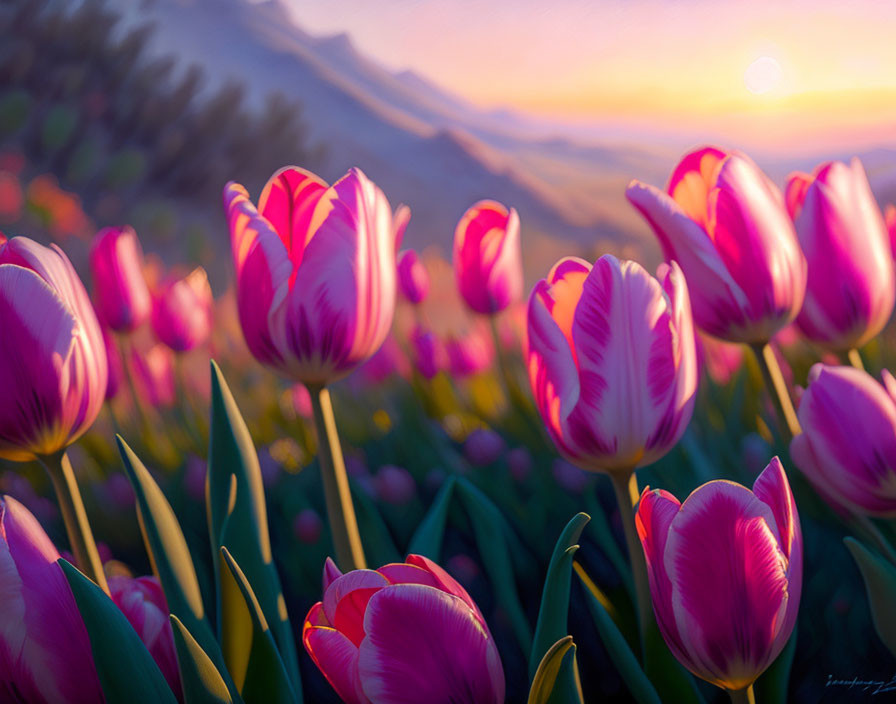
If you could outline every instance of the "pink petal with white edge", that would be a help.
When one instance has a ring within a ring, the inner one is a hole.
[[[313,173],[295,166],[288,166],[279,170],[269,179],[259,198],[257,210],[268,221],[279,236],[288,254],[294,272],[298,269],[306,246],[312,235],[310,224],[315,207],[328,187],[326,183]]]
[[[381,590],[371,600],[365,615],[365,631],[369,634],[360,646],[359,671],[363,689],[372,704],[416,704],[420,702],[451,702],[455,704],[500,704],[504,701],[505,685],[499,654],[487,628],[463,600],[440,590],[420,585],[394,585]]]
[[[686,664],[696,674],[706,680],[729,689],[740,689],[752,683],[777,656],[780,632],[785,622],[789,595],[787,576],[788,562],[771,527],[776,522],[771,509],[743,486],[731,482],[716,480],[704,485],[691,494],[671,523],[665,551],[664,565],[672,586],[672,607],[687,657]]]
[[[431,572],[421,567],[404,563],[391,563],[381,567],[376,570],[387,579],[390,584],[419,584],[439,588],[441,587]]]
[[[418,567],[430,573],[435,581],[436,587],[463,600],[466,604],[476,612],[483,621],[481,613],[478,607],[463,586],[454,579],[451,575],[435,562],[421,555],[409,554],[406,560],[407,564]]]
[[[317,666],[340,697],[348,704],[370,704],[370,700],[365,696],[361,687],[358,670],[359,650],[346,636],[332,628],[315,626],[314,623],[321,621],[322,611],[320,602],[311,609],[306,619],[303,631],[303,644]]]

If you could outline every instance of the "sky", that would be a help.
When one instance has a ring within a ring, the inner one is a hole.
[[[483,107],[511,107],[561,120],[634,120],[675,129],[713,130],[773,144],[817,139],[896,143],[896,3],[883,0],[714,0],[344,0],[287,0],[301,26],[317,34],[348,32],[360,49],[391,69],[411,68]]]

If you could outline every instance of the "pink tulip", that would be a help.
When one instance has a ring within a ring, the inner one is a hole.
[[[709,376],[716,384],[723,386],[727,384],[742,365],[744,349],[742,345],[725,342],[698,332],[697,346],[698,356],[701,360]]]
[[[426,330],[419,326],[415,326],[410,335],[411,350],[413,355],[413,362],[418,372],[426,379],[431,379],[437,375],[444,364],[442,348],[440,342],[434,333]]]
[[[93,661],[88,634],[67,581],[57,561],[60,555],[33,515],[15,499],[5,496],[0,499],[0,615],[0,701],[34,704],[96,704],[104,700]]]
[[[475,327],[465,334],[458,336],[450,336],[445,340],[444,345],[448,366],[452,375],[461,378],[477,374],[491,367],[495,357],[495,349],[491,339],[481,328]]]
[[[687,285],[677,263],[660,266],[659,282],[635,262],[619,262],[614,256],[604,255],[593,266],[577,258],[563,258],[534,289],[529,299],[527,356],[530,381],[537,406],[548,431],[564,457],[588,470],[627,471],[652,463],[664,455],[679,439],[691,417],[697,386],[696,352]]]
[[[796,321],[801,331],[808,339],[830,349],[845,350],[860,347],[878,334],[888,321],[896,301],[896,281],[888,231],[860,161],[854,158],[849,166],[839,162],[828,162],[818,167],[813,175],[798,173],[789,176],[786,192],[788,208],[794,222],[801,246],[808,263],[808,279],[804,303]]]
[[[887,370],[883,374],[883,386],[868,374],[852,367],[832,367],[817,363],[810,371],[809,384],[800,401],[798,415],[803,431],[791,442],[791,454],[794,462],[821,494],[835,505],[843,506],[857,513],[892,517],[896,514],[896,382]]]
[[[668,261],[677,261],[688,280],[695,322],[707,333],[730,342],[764,343],[795,318],[802,304],[806,285],[806,264],[780,192],[747,156],[708,147],[687,154],[673,173],[666,193],[652,186],[633,180],[625,194],[653,228]]]
[[[889,204],[885,210],[885,221],[888,231],[892,258],[896,261],[896,206]]]
[[[25,237],[15,237],[0,247],[0,382],[3,400],[0,404],[0,457],[22,462],[38,456],[54,454],[76,440],[94,421],[104,401],[108,374],[107,361],[100,327],[84,287],[67,258],[57,246],[44,247]]]
[[[456,227],[453,252],[455,273],[458,289],[466,303],[473,311],[484,314],[492,314],[502,311],[522,297],[523,281],[519,225],[517,212],[493,201],[481,201],[473,205],[463,216]]]
[[[132,331],[141,325],[150,315],[152,302],[143,271],[143,255],[140,243],[134,230],[127,227],[109,227],[102,230],[95,236],[90,253],[90,269],[94,284],[94,300],[99,317],[115,331]]]
[[[239,317],[247,345],[257,359],[289,377],[307,384],[322,384],[343,377],[374,354],[386,338],[393,318],[396,286],[395,251],[402,224],[394,219],[387,198],[360,170],[354,169],[330,187],[311,172],[288,166],[275,174],[264,187],[256,210],[243,186],[232,182],[224,188],[224,202],[229,222],[236,275]]]
[[[420,555],[409,555],[406,562],[387,565],[376,570],[355,570],[342,575],[329,558],[324,569],[324,598],[308,612],[303,629],[303,640],[306,650],[341,698],[348,704],[393,704],[417,702],[453,702],[457,704],[499,704],[504,701],[505,683],[499,654],[483,616],[464,588],[437,564]]]
[[[171,407],[175,403],[177,396],[175,379],[173,354],[169,348],[160,343],[156,343],[144,351],[133,346],[130,351],[130,363],[135,386],[141,402],[155,408]]]
[[[409,249],[400,253],[397,266],[398,288],[401,294],[412,304],[420,304],[428,295],[430,283],[428,273],[423,263],[419,258],[415,250]]]
[[[383,501],[387,503],[400,506],[408,503],[414,498],[417,492],[416,484],[412,476],[406,469],[393,465],[386,465],[380,468],[373,480],[373,485],[377,496]]]
[[[323,526],[323,522],[319,514],[313,508],[306,508],[299,512],[295,518],[293,524],[293,533],[301,542],[310,545],[316,544],[321,536]]]
[[[108,376],[105,398],[108,400],[114,398],[118,393],[123,379],[124,369],[120,352],[111,332],[105,326],[102,330],[102,335],[107,358]]]
[[[112,576],[108,580],[112,599],[124,614],[152,656],[172,690],[180,697],[181,685],[174,640],[170,622],[168,605],[157,577],[144,577],[134,578],[123,576]]]
[[[716,480],[700,486],[681,504],[669,491],[644,489],[635,519],[647,562],[651,595],[657,623],[668,647],[679,661],[698,677],[731,691],[749,687],[780,653],[792,633],[798,612],[802,578],[802,538],[797,510],[783,467],[774,457],[750,489],[731,481]]]
[[[152,314],[152,326],[158,338],[176,352],[188,351],[204,343],[211,333],[214,300],[205,270],[201,266],[182,279],[170,279],[163,283],[159,291],[154,298]]]

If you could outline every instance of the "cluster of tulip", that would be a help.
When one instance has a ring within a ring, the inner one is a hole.
[[[656,660],[669,672],[670,654],[694,675],[727,691],[734,702],[753,701],[753,685],[793,640],[803,581],[803,542],[797,506],[783,464],[773,456],[750,488],[729,481],[709,480],[681,502],[667,490],[638,487],[637,470],[660,460],[680,441],[692,416],[698,389],[699,351],[723,341],[751,346],[779,414],[779,434],[789,445],[792,461],[825,500],[876,545],[849,544],[866,578],[879,637],[896,653],[896,610],[872,585],[896,582],[896,554],[870,517],[896,517],[896,380],[885,370],[881,385],[863,370],[858,349],[881,332],[895,307],[896,280],[887,227],[859,162],[823,164],[813,175],[794,174],[783,195],[748,157],[708,147],[687,155],[676,168],[665,191],[634,181],[625,194],[654,230],[667,257],[654,276],[633,260],[563,258],[533,287],[527,304],[524,355],[535,408],[561,457],[583,470],[607,474],[615,490],[627,544],[644,665],[617,663],[637,701],[690,700],[684,671],[667,682],[652,681]],[[0,243],[0,459],[44,462],[57,496],[79,573],[58,552],[29,511],[10,496],[0,500],[0,693],[11,702],[295,702],[303,699],[296,650],[272,557],[260,471],[252,442],[219,369],[213,368],[211,438],[205,490],[215,567],[216,631],[204,612],[195,568],[172,508],[134,453],[119,439],[155,577],[106,576],[65,450],[91,426],[121,375],[120,345],[133,386],[153,354],[127,337],[148,321],[167,358],[206,343],[211,331],[211,292],[202,270],[148,286],[135,232],[112,228],[99,232],[90,255],[94,304],[64,253],[20,236]],[[382,191],[356,168],[332,185],[297,167],[277,171],[254,204],[245,188],[232,182],[223,189],[235,270],[237,312],[247,346],[257,360],[308,392],[335,558],[323,564],[323,595],[303,619],[302,644],[340,698],[351,704],[504,701],[506,683],[498,648],[482,612],[463,586],[428,556],[410,553],[406,561],[368,569],[328,387],[373,358],[388,337],[399,292],[415,308],[429,296],[429,274],[416,251],[398,251],[411,211],[392,208]],[[500,204],[482,200],[458,221],[453,254],[457,289],[470,310],[486,318],[494,335],[467,344],[491,346],[511,402],[529,403],[507,367],[496,317],[523,298],[519,217]],[[530,657],[530,702],[582,702],[575,652],[565,626],[575,543],[587,518],[579,515],[561,535],[547,574]],[[815,365],[796,410],[771,340],[793,322],[808,341],[847,358],[853,366]],[[418,314],[408,341],[421,378],[432,379],[442,364],[440,342]],[[477,354],[456,341],[445,350],[453,369],[476,364]],[[470,453],[489,454],[487,434],[470,437]],[[429,523],[444,523],[446,507],[437,500]],[[158,393],[158,371],[141,384],[147,393]]]

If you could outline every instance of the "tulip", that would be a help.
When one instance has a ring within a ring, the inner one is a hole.
[[[311,172],[288,166],[274,174],[261,193],[257,208],[250,202],[246,188],[230,181],[224,188],[224,203],[229,223],[236,276],[238,313],[247,345],[257,360],[310,387],[327,507],[338,558],[343,566],[364,567],[364,559],[327,385],[344,376],[374,355],[388,335],[394,312],[397,273],[394,254],[409,219],[408,208],[399,208],[394,217],[384,194],[358,169],[354,169],[330,187]]]
[[[449,336],[444,344],[449,369],[452,375],[458,377],[467,377],[481,372],[491,367],[496,355],[493,341],[478,328],[474,328],[467,333],[459,336]]]
[[[696,353],[687,286],[677,263],[662,266],[658,282],[635,262],[621,262],[607,254],[592,266],[576,257],[563,259],[536,285],[530,297],[528,317],[528,369],[535,401],[549,433],[565,458],[585,469],[630,474],[634,468],[650,464],[666,454],[681,436],[691,416],[697,387]]]
[[[167,602],[158,579],[154,577],[145,577],[133,578],[125,576],[113,576],[108,579],[112,599],[123,613],[155,661],[170,687],[180,698],[181,686],[177,659]]]
[[[0,591],[3,595],[0,611],[0,700],[7,702],[27,702],[31,704],[96,704],[104,699],[93,661],[88,634],[67,581],[57,561],[60,555],[33,515],[15,499],[5,496],[0,499]]]
[[[200,267],[196,269],[183,279],[168,279],[154,298],[152,314],[152,325],[157,337],[175,352],[182,352],[190,350],[204,343],[211,333],[214,300],[205,270]]]
[[[313,508],[306,508],[299,512],[295,518],[293,524],[293,533],[301,542],[310,545],[316,544],[320,538],[322,532],[323,524],[319,515]]]
[[[380,468],[373,480],[373,486],[378,497],[386,503],[401,506],[410,502],[415,496],[417,492],[416,484],[412,476],[406,469],[393,465],[386,465]]]
[[[102,334],[106,355],[108,372],[107,377],[107,384],[105,396],[106,400],[111,400],[118,394],[124,375],[124,369],[120,351],[111,332],[106,328],[102,328]]]
[[[747,156],[707,146],[685,156],[673,173],[666,193],[635,180],[627,187],[626,196],[650,224],[662,246],[666,259],[677,261],[688,280],[695,322],[707,333],[730,342],[764,343],[795,318],[802,304],[806,286],[806,263],[780,192]]]
[[[822,495],[836,506],[842,506],[860,515],[896,517],[896,382],[887,370],[883,374],[884,386],[863,371],[850,367],[833,367],[817,363],[810,371],[808,388],[803,393],[798,411],[803,433],[792,440],[790,449],[793,461]]]
[[[161,343],[155,343],[145,351],[135,347],[131,347],[130,363],[136,390],[139,396],[139,401],[155,408],[171,407],[177,398],[173,355],[170,349]]]
[[[397,266],[398,286],[399,291],[411,304],[420,304],[428,295],[430,283],[428,273],[423,263],[419,258],[415,250],[409,249],[400,253]]]
[[[150,316],[152,305],[151,296],[143,274],[143,259],[142,248],[135,232],[131,227],[110,227],[102,230],[95,236],[90,252],[89,263],[94,285],[94,297],[97,311],[103,322],[117,332],[129,332],[140,326]]]
[[[489,465],[497,461],[503,455],[507,448],[505,441],[498,433],[488,428],[476,428],[467,437],[463,448],[465,456],[472,465],[481,467]]]
[[[257,359],[290,378],[311,385],[321,385],[343,377],[375,353],[385,339],[392,323],[396,285],[396,233],[390,206],[384,194],[357,168],[329,187],[313,173],[288,166],[274,174],[263,190],[256,208],[250,201],[245,187],[229,182],[224,190],[225,209],[229,220],[236,277],[239,316],[247,345]]]
[[[647,564],[654,612],[663,638],[676,658],[696,676],[734,693],[745,692],[782,651],[791,634],[797,618],[802,580],[802,538],[797,510],[783,467],[774,457],[750,489],[731,481],[716,480],[700,486],[681,504],[669,491],[644,489],[635,519]]]
[[[786,190],[788,208],[794,222],[799,241],[808,263],[808,277],[805,300],[796,322],[803,334],[809,339],[828,349],[847,350],[862,346],[881,331],[891,315],[896,299],[896,285],[888,231],[860,161],[854,158],[849,166],[838,161],[821,164],[812,175],[797,173],[789,177]]]
[[[435,377],[443,366],[442,355],[443,351],[439,341],[434,333],[426,330],[419,326],[415,326],[410,336],[411,349],[415,366],[420,375],[429,380]]]
[[[701,366],[705,366],[708,375],[716,384],[723,386],[727,384],[742,365],[743,361],[743,346],[736,344],[728,343],[698,332],[697,344],[698,360],[702,362]]]
[[[58,247],[44,247],[25,237],[15,237],[0,248],[0,384],[5,400],[0,406],[0,458],[23,461],[58,453],[83,434],[95,420],[104,400],[108,376],[107,362],[101,330],[85,289],[68,259]]]
[[[885,210],[885,222],[887,226],[892,258],[896,261],[896,206],[889,204]]]
[[[438,565],[423,556],[409,555],[406,562],[386,565],[376,570],[359,570],[342,574],[329,559],[324,570],[324,598],[310,609],[303,626],[303,642],[311,658],[346,704],[393,704],[399,702],[453,702],[457,704],[499,704],[504,701],[505,683],[499,654],[483,616],[464,588]]]
[[[473,205],[463,216],[456,227],[453,251],[454,268],[458,289],[467,305],[475,312],[492,315],[502,311],[522,297],[523,281],[519,226],[519,219],[516,211],[493,201],[481,201]]]

